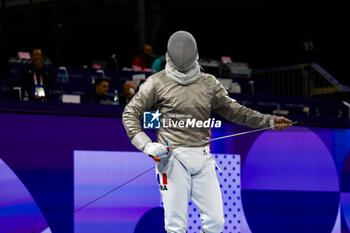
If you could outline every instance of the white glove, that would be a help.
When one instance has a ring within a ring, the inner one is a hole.
[[[152,143],[151,139],[142,131],[141,131],[133,137],[132,141],[131,141],[134,146],[141,151],[142,151],[146,154],[159,158],[163,158],[170,157],[172,153],[172,149],[170,145],[167,147],[162,144],[158,143]],[[154,160],[158,163],[159,161]],[[168,150],[169,148],[169,152],[168,154]]]
[[[166,156],[168,153],[167,147],[160,143],[155,143],[151,142],[146,145],[143,151],[146,154],[154,156],[161,158]]]

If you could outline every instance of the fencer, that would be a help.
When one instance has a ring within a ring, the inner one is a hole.
[[[165,222],[165,228],[168,233],[185,233],[187,229],[188,203],[190,198],[198,206],[202,227],[202,232],[209,233],[218,233],[222,231],[224,226],[224,217],[221,193],[215,170],[216,163],[209,149],[209,140],[211,136],[211,127],[205,127],[201,124],[174,124],[166,127],[162,125],[157,131],[157,142],[153,142],[144,132],[141,122],[145,111],[157,111],[162,119],[174,122],[184,122],[205,121],[209,119],[212,110],[229,121],[254,128],[270,127],[276,129],[286,129],[292,122],[284,117],[260,113],[241,105],[235,100],[229,97],[228,93],[219,81],[212,75],[203,72],[198,62],[198,54],[196,40],[188,31],[178,31],[170,36],[167,46],[166,61],[166,69],[148,77],[139,90],[126,107],[123,113],[123,123],[132,144],[141,151],[151,156],[156,162],[156,178],[158,182],[164,206]],[[166,141],[172,146],[172,156],[168,157]],[[192,143],[196,146],[185,146],[191,144]]]

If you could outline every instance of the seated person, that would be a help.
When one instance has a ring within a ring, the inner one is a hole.
[[[32,51],[31,56],[31,63],[22,70],[20,74],[19,80],[19,84],[21,88],[22,96],[30,99],[31,100],[41,100],[41,101],[49,99],[49,91],[52,86],[54,82],[54,77],[52,73],[48,68],[43,65],[43,60],[44,60],[42,52],[40,49],[37,48]]]
[[[144,44],[139,55],[134,58],[132,62],[132,66],[135,70],[137,68],[142,70],[149,69],[150,69],[154,60],[154,57],[152,47],[148,44]]]
[[[129,102],[136,93],[136,88],[133,82],[129,81],[128,81],[124,84],[123,89],[123,94],[124,95],[120,96],[120,103],[121,105],[125,105],[129,103]]]
[[[103,78],[99,78],[95,80],[95,84],[93,89],[86,92],[84,98],[83,97],[83,102],[87,103],[100,104],[101,101],[106,101],[110,100],[107,97],[107,93],[109,89],[109,81]]]

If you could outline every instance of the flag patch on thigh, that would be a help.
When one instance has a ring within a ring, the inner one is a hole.
[[[165,173],[157,173],[157,179],[159,186],[160,191],[165,191],[169,190],[167,188],[167,174]]]

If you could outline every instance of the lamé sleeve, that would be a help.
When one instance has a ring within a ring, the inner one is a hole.
[[[212,110],[231,122],[246,126],[253,128],[260,128],[269,127],[274,128],[274,115],[264,114],[246,107],[240,104],[234,99],[230,98],[226,90],[218,80],[214,76],[214,86],[212,102]]]

